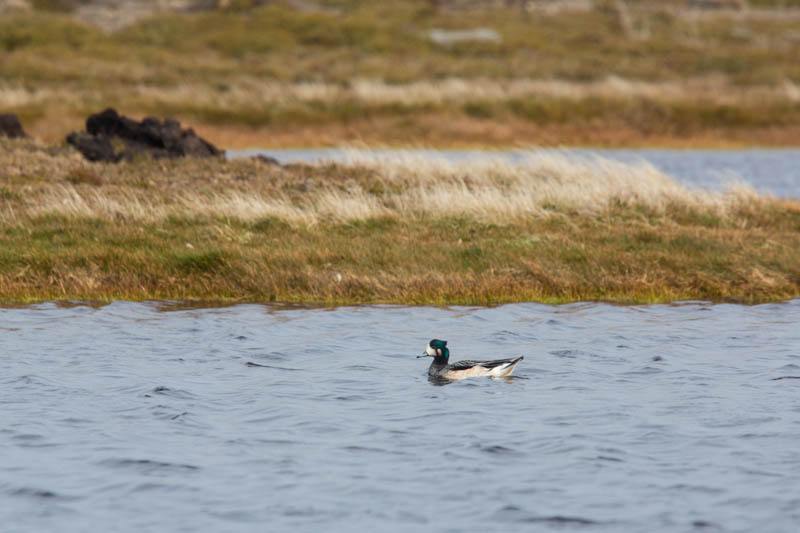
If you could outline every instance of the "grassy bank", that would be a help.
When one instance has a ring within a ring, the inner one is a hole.
[[[0,26],[0,109],[18,113],[34,135],[51,142],[80,127],[87,114],[111,105],[134,117],[149,114],[174,116],[212,133],[226,146],[329,145],[357,141],[369,144],[459,146],[468,145],[579,144],[614,146],[653,145],[688,146],[797,145],[800,128],[800,65],[796,60],[800,9],[794,4],[753,3],[753,9],[710,11],[687,8],[685,1],[657,2],[604,1],[567,3],[557,9],[434,9],[431,2],[319,2],[321,9],[308,11],[280,2],[253,8],[250,2],[233,2],[227,11],[158,15],[109,34],[59,13],[45,12],[2,16]],[[466,29],[480,27],[496,31],[497,40],[439,44],[429,37],[434,29]]]
[[[480,304],[517,301],[559,302],[598,299],[650,302],[692,298],[756,302],[800,296],[800,203],[761,197],[743,186],[721,193],[689,191],[647,165],[627,165],[600,159],[577,159],[538,153],[517,166],[497,161],[464,165],[406,157],[379,161],[357,153],[349,165],[277,167],[254,161],[141,161],[119,165],[87,164],[68,149],[5,140],[0,147],[0,296],[3,300],[188,298],[331,303],[391,302],[395,303]]]

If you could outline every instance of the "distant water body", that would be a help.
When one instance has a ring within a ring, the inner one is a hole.
[[[629,163],[647,161],[663,172],[688,185],[717,190],[732,182],[743,181],[760,192],[782,197],[800,198],[800,149],[698,150],[636,149],[544,149],[536,152],[556,152],[575,157],[599,156]],[[259,154],[271,156],[283,163],[297,162],[346,161],[348,151],[341,149],[297,149],[271,150],[253,149],[249,150],[231,150],[227,152],[229,158],[246,157]],[[454,161],[466,161],[490,157],[496,157],[517,161],[532,152],[522,150],[504,151],[457,150],[403,150],[402,152],[425,157],[441,157]],[[395,150],[371,150],[375,155],[393,156],[402,151]]]
[[[196,532],[509,531],[672,532],[679,531],[796,532],[800,515],[800,299],[784,303],[750,306],[696,302],[646,306],[513,304],[494,308],[373,306],[330,309],[251,305],[194,309],[168,303],[115,303],[100,307],[46,304],[0,310],[0,532]],[[513,380],[476,379],[440,386],[427,381],[427,360],[415,359],[431,337],[447,338],[455,359],[525,356]]]

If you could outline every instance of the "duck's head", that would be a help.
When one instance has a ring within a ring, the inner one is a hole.
[[[445,363],[449,357],[449,350],[447,347],[447,341],[440,340],[436,339],[432,339],[428,344],[425,353],[417,357],[433,357],[439,359],[444,359]]]

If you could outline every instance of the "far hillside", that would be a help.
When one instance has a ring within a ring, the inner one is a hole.
[[[640,146],[792,146],[800,141],[800,0],[558,0],[411,0],[402,2],[342,0],[192,0],[152,1],[0,0],[0,112],[16,112],[31,133],[46,140],[60,140],[89,114],[111,105],[132,116],[174,116],[226,146],[338,145],[355,142],[376,145],[490,146],[545,145]]]

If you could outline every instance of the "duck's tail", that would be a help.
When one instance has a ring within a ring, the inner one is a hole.
[[[497,377],[502,377],[509,376],[514,370],[516,366],[525,357],[521,356],[510,360],[492,369],[490,372],[491,375]]]

